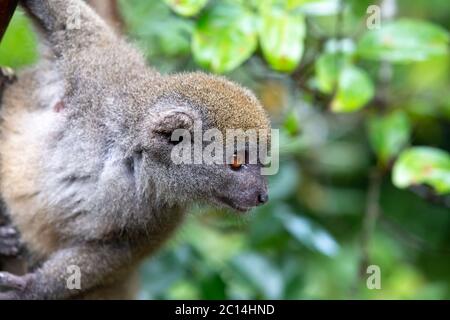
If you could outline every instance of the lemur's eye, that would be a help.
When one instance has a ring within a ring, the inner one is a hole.
[[[242,158],[241,160],[237,154],[234,154],[232,160],[230,164],[230,167],[231,169],[236,171],[241,169],[244,164],[242,160]]]

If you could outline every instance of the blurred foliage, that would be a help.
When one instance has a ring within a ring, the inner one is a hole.
[[[158,0],[152,1],[120,0],[121,13],[126,23],[127,33],[147,55],[150,63],[164,72],[204,69],[211,72],[222,73],[254,90],[272,117],[274,128],[280,128],[281,169],[277,175],[270,177],[270,202],[249,215],[235,216],[221,210],[195,207],[177,237],[163,250],[142,267],[142,298],[202,298],[211,299],[234,298],[279,299],[318,298],[409,299],[450,298],[450,65],[449,46],[450,8],[447,0],[385,1],[351,0]],[[0,64],[20,68],[36,61],[36,41],[23,14],[17,13],[0,47]],[[381,290],[366,289],[366,264],[376,264],[382,269]],[[373,4],[381,6],[381,28],[369,29],[367,8]],[[376,208],[375,228],[369,229],[371,209]],[[395,14],[385,16],[389,3],[396,6]]]
[[[399,187],[407,187],[416,184],[425,183],[434,187],[437,192],[445,194],[450,193],[450,154],[439,149],[427,147],[415,147],[407,150],[402,153],[395,164],[393,171],[393,183]]]

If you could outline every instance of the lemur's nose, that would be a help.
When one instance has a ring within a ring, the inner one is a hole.
[[[267,202],[268,200],[268,194],[266,193],[260,193],[258,196],[258,200],[259,204],[263,204]]]

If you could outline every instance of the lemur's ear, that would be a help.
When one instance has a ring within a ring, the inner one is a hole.
[[[185,130],[191,133],[194,127],[194,120],[193,116],[183,111],[177,111],[173,110],[160,113],[154,123],[153,131],[156,135],[161,137],[171,143],[174,144],[171,138],[173,133],[178,129]],[[180,134],[176,135],[180,137]]]
[[[183,111],[178,111],[172,110],[174,111],[168,111],[160,113],[157,118],[154,128],[154,132],[165,133],[171,133],[177,129],[183,129],[190,130],[193,128],[194,122],[193,116]]]

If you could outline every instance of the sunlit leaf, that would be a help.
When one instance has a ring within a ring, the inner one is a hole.
[[[405,188],[413,185],[422,184],[426,184],[432,186],[439,194],[445,194],[450,192],[450,154],[446,151],[430,147],[414,147],[404,151],[399,157],[393,169],[393,184],[400,188]]]
[[[370,119],[368,127],[369,127],[369,138],[372,146],[382,163],[387,164],[389,160],[396,156],[407,143],[408,143],[411,129],[408,117],[404,112],[398,111],[387,115],[379,116],[375,116]]]
[[[253,15],[241,6],[230,4],[222,4],[215,7],[208,11],[199,19],[193,35],[192,48],[195,60],[201,65],[217,73],[222,73],[230,71],[237,67],[250,57],[256,49],[257,45],[257,32],[256,21]]]
[[[448,54],[449,34],[445,29],[431,23],[423,21],[407,19],[402,19],[383,25],[380,29],[367,32],[362,38],[359,43],[358,52],[363,58],[385,60],[395,62],[401,62],[422,61],[434,56],[443,55]]]
[[[293,71],[299,63],[303,54],[304,48],[304,40],[306,29],[305,21],[303,16],[298,14],[291,14],[278,8],[272,8],[272,10],[265,10],[262,13],[262,24],[260,30],[260,41],[262,50],[265,58],[274,70],[286,72]]]
[[[333,39],[335,38],[326,41],[324,46],[325,46],[324,50],[326,53],[335,54],[344,54],[348,61],[349,56],[354,53],[356,49],[356,45],[352,38]]]
[[[12,67],[18,67],[28,65],[34,62],[37,57],[36,39],[32,31],[28,20],[20,13],[16,13],[13,18],[0,44],[0,65]]]
[[[308,15],[326,16],[335,14],[339,12],[339,0],[286,0],[288,9],[298,9]]]
[[[374,86],[368,74],[363,70],[353,65],[347,64],[342,70],[339,76],[336,96],[334,98],[331,105],[331,109],[335,112],[352,112],[361,108],[373,98],[374,94]]]
[[[208,0],[165,0],[166,3],[177,13],[184,16],[193,16],[200,12],[204,7],[207,4]]]

